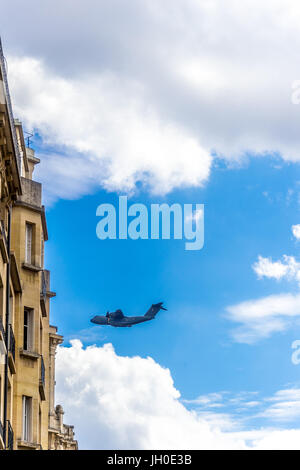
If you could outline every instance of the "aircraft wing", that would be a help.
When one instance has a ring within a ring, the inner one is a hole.
[[[123,313],[121,310],[118,310],[109,314],[110,318],[116,320],[122,320],[124,318],[124,314]]]

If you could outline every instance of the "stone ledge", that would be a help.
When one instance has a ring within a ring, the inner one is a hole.
[[[27,203],[23,201],[17,200],[14,205],[17,206],[19,206],[27,208],[41,214],[42,212],[42,207]]]
[[[40,444],[26,441],[19,439],[17,442],[18,448],[22,447],[26,447],[26,448],[35,450],[40,448]]]
[[[32,351],[25,350],[21,348],[19,350],[20,356],[22,356],[30,359],[37,360],[40,358],[40,354]]]
[[[42,271],[42,267],[34,265],[27,263],[23,262],[25,263],[22,263],[22,268],[25,269],[35,272],[39,272]]]
[[[47,297],[51,298],[56,297],[56,292],[52,291],[47,291],[46,293]]]

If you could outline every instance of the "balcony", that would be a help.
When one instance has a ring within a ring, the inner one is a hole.
[[[5,330],[3,324],[2,317],[0,316],[0,340],[2,339],[2,341],[6,340],[5,339]],[[1,335],[2,337],[1,339]]]
[[[8,363],[12,374],[15,374],[16,372],[15,361],[15,339],[13,329],[11,323],[9,326],[9,335],[8,354]]]
[[[45,367],[43,357],[41,354],[41,365],[40,372],[39,389],[40,395],[42,400],[44,401],[46,399],[45,392]]]
[[[7,447],[6,445],[7,450],[13,450],[14,440],[14,434],[10,421],[7,421]]]
[[[22,204],[26,205],[30,207],[35,207],[41,209],[41,183],[22,177],[21,176],[22,194],[18,199],[18,202]]]
[[[6,355],[7,352],[5,342],[6,341],[5,336],[5,330],[3,324],[2,318],[0,316],[0,359],[1,359],[1,355],[7,356]],[[1,364],[1,361],[0,362]]]
[[[45,269],[41,271],[41,285],[40,298],[40,302],[42,314],[43,318],[47,316],[46,303],[47,298],[52,298],[56,296],[56,293],[50,290],[50,271]]]
[[[41,284],[40,301],[42,316],[45,317],[47,316],[46,304],[47,296],[47,283],[44,269],[42,272],[41,270]]]
[[[1,219],[0,222],[0,226],[1,234],[4,240],[6,246],[7,248],[8,244],[5,228],[4,220]]]
[[[3,450],[5,446],[4,445],[4,433],[3,426],[1,420],[0,421],[0,450]]]
[[[22,285],[18,265],[15,254],[12,250],[10,254],[11,265],[10,267],[11,277],[15,293],[17,294],[22,293]]]
[[[15,339],[13,329],[11,323],[9,326],[9,351],[12,355],[12,356],[15,361]]]
[[[7,247],[8,249],[8,244],[7,237],[3,220],[0,220],[0,249],[4,263],[7,263],[8,261],[8,252]]]

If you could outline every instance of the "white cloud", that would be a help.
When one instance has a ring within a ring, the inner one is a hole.
[[[201,208],[189,214],[185,217],[185,221],[187,222],[189,221],[193,221],[196,223],[200,221],[204,216],[204,212],[203,208]]]
[[[269,258],[265,258],[261,256],[258,256],[258,262],[254,263],[253,268],[259,278],[265,277],[269,278],[273,278],[279,280],[285,277],[290,280],[295,279],[300,281],[300,263],[296,261],[294,257],[285,255],[283,257],[283,261],[278,261],[274,262]]]
[[[190,405],[197,406],[197,409],[207,409],[216,407],[218,408],[235,405],[247,406],[251,407],[260,403],[257,401],[253,401],[253,398],[258,396],[258,392],[240,392],[236,394],[233,394],[228,391],[223,391],[221,392],[215,392],[204,395],[201,395],[194,399],[190,400],[183,400],[183,402]]]
[[[272,397],[267,401],[274,402],[262,412],[260,414],[262,417],[271,419],[275,421],[282,421],[299,420],[300,416],[300,389],[290,389],[286,390],[280,390]]]
[[[260,278],[265,277],[272,277],[276,279],[280,279],[287,274],[288,268],[288,266],[279,261],[280,262],[272,262],[272,260],[268,258],[263,258],[262,256],[258,256],[258,260],[253,266],[254,271],[255,271]]]
[[[300,240],[300,224],[296,224],[298,225],[293,225],[292,228],[292,232],[294,236],[297,240]]]
[[[299,161],[300,149],[300,107],[291,103],[292,83],[299,78],[298,62],[300,6],[296,0],[273,0],[262,3],[258,0],[245,0],[243,4],[230,0],[224,4],[215,0],[199,2],[195,0],[141,0],[118,0],[98,2],[93,0],[66,2],[45,0],[41,6],[30,0],[25,4],[17,0],[3,5],[3,17],[13,18],[14,28],[7,22],[1,26],[6,48],[9,53],[9,76],[16,113],[25,123],[27,128],[36,127],[47,144],[56,149],[49,174],[41,167],[41,175],[51,197],[77,197],[92,191],[100,185],[108,189],[132,190],[140,179],[156,193],[168,192],[177,187],[202,185],[210,175],[212,150],[228,159],[238,159],[248,151],[259,154],[279,152],[284,160]],[[68,174],[68,185],[63,185],[64,171]],[[53,157],[49,153],[46,168]]]
[[[187,410],[179,401],[180,393],[176,390],[169,370],[162,367],[151,358],[131,357],[121,357],[116,354],[111,344],[107,344],[102,347],[91,346],[83,349],[80,340],[74,340],[70,348],[60,347],[57,354],[56,376],[57,384],[57,401],[63,403],[66,413],[66,420],[74,424],[81,448],[98,449],[178,449],[246,448],[242,440],[234,439],[212,426],[204,419],[199,418],[195,412]]]
[[[238,342],[251,344],[268,337],[275,333],[282,332],[293,326],[297,322],[300,315],[300,294],[279,294],[253,300],[249,300],[226,308],[227,312],[226,316],[230,321],[241,324],[232,331],[233,339]]]
[[[251,344],[264,338],[269,338],[272,334],[285,331],[299,323],[298,317],[300,316],[300,294],[279,294],[257,299],[245,301],[238,304],[230,306],[226,308],[228,320],[241,324],[232,331],[234,340],[238,342]],[[295,280],[300,284],[300,263],[292,256],[283,255],[282,260],[276,261],[259,255],[257,260],[252,266],[259,279],[264,278],[276,279],[278,281],[285,278],[289,281]],[[300,226],[296,225],[292,227],[293,234],[297,237],[297,231]]]
[[[243,403],[243,406],[247,408],[254,408],[260,405],[261,403],[258,401],[249,401],[251,402],[247,402]]]
[[[72,198],[91,191],[95,186],[101,186],[109,190],[133,191],[137,181],[144,183],[154,193],[164,194],[177,187],[202,185],[208,178],[212,159],[208,151],[203,148],[197,138],[181,125],[162,119],[149,103],[144,103],[140,86],[133,82],[127,83],[110,74],[105,74],[83,80],[67,80],[51,74],[40,61],[33,59],[16,59],[10,58],[11,70],[10,79],[16,103],[16,113],[21,115],[29,129],[38,129],[47,144],[59,146],[60,152],[41,155],[44,166],[39,170],[42,180],[47,182],[46,189],[50,197],[68,197]]]
[[[98,326],[95,326],[91,327],[85,328],[81,330],[75,332],[77,333],[70,333],[64,336],[65,341],[70,341],[74,339],[78,339],[79,340],[84,344],[88,344],[92,343],[92,344],[99,341],[104,341],[106,338],[106,334],[105,334],[103,329]]]
[[[201,395],[195,399],[191,400],[182,400],[186,403],[203,406],[210,407],[218,407],[223,406],[221,402],[222,402],[224,397],[224,393],[212,393],[205,395]]]
[[[289,447],[300,450],[300,430],[282,431],[264,428],[259,431],[239,431],[240,423],[227,413],[221,413],[189,410],[179,401],[180,393],[176,390],[169,370],[162,367],[151,358],[117,356],[111,343],[101,347],[89,346],[85,350],[79,340],[73,340],[70,347],[59,347],[56,361],[57,401],[63,403],[66,414],[65,421],[75,424],[76,435],[81,449],[225,449],[270,448],[276,444],[279,448]],[[287,390],[278,392],[272,399],[283,405],[286,400],[299,400],[299,390]],[[209,394],[204,402],[214,402],[222,399],[228,392]],[[254,395],[253,393],[242,393],[237,397],[242,400]]]
[[[253,442],[253,447],[257,450],[299,450],[299,445],[300,431],[297,429],[292,429],[288,430],[271,430],[262,436],[260,434],[259,439],[255,439],[255,432],[252,436]]]
[[[275,429],[269,428],[267,429],[257,430],[237,432],[231,434],[237,438],[245,440],[249,445],[250,449],[257,450],[299,450],[299,443],[300,433],[299,429]]]

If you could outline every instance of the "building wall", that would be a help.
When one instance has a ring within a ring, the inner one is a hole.
[[[50,325],[50,299],[55,296],[50,287],[50,272],[44,269],[44,243],[48,238],[44,207],[42,205],[42,185],[32,179],[35,165],[39,163],[39,159],[35,157],[34,150],[25,147],[21,122],[13,120],[2,48],[0,39],[0,450],[4,448],[17,450],[42,449],[77,449],[77,443],[74,439],[73,427],[63,424],[63,411],[61,406],[55,407],[54,391],[55,385],[55,355],[58,344],[62,343],[63,339],[57,332],[57,328]],[[32,226],[31,254],[30,260],[26,258],[26,224]],[[26,311],[30,311],[29,322],[25,323]],[[26,331],[33,341],[25,342]],[[28,405],[24,419],[24,399]]]
[[[21,447],[28,446],[38,448],[40,444],[44,450],[48,445],[48,424],[49,404],[44,395],[49,395],[48,387],[49,381],[48,373],[49,367],[49,302],[47,302],[47,318],[42,316],[40,304],[41,280],[41,234],[42,230],[41,215],[36,209],[29,208],[18,201],[17,205],[13,206],[12,217],[11,248],[15,252],[22,286],[22,295],[16,311],[15,331],[16,343],[16,386],[14,390],[14,398],[16,405],[16,411],[13,422],[13,427],[16,434],[16,446]],[[32,430],[31,443],[24,443],[22,436],[22,399],[24,395],[32,398]],[[33,315],[32,325],[33,335],[33,342],[30,348],[24,349],[24,308],[29,308]],[[25,243],[26,223],[32,224],[34,228],[33,233],[33,257],[31,266],[25,263]],[[45,386],[41,385],[41,363],[43,357],[45,368]],[[23,195],[31,186],[24,182],[24,178],[22,178]]]
[[[50,326],[50,299],[55,296],[50,287],[50,272],[44,269],[43,262],[43,246],[48,237],[44,209],[41,204],[41,184],[31,180],[32,171],[25,171],[25,177],[21,177],[22,195],[17,198],[12,210],[11,241],[11,249],[14,253],[19,274],[22,292],[16,296],[15,307],[15,318],[14,325],[16,345],[16,357],[15,361],[16,369],[15,384],[13,388],[13,402],[14,406],[12,422],[15,436],[14,445],[16,449],[48,449],[50,444],[51,449],[77,449],[77,444],[68,427],[56,419],[57,412],[54,408],[55,366],[55,354],[57,345],[62,342],[62,337],[57,334],[55,327]],[[23,396],[31,398],[31,410],[30,437],[25,440],[23,426]],[[24,345],[24,310],[29,308],[32,313],[32,343],[30,347]],[[26,259],[26,224],[32,225],[31,260]],[[33,149],[28,149],[28,159],[35,164],[39,163],[39,159],[35,159]],[[44,371],[42,375],[42,363]]]
[[[8,443],[8,437],[13,437],[10,431],[14,410],[14,402],[13,398],[15,383],[15,378],[14,343],[11,339],[15,324],[15,313],[19,300],[9,271],[10,261],[10,253],[8,242],[9,215],[13,204],[21,191],[20,177],[18,168],[19,150],[16,140],[16,132],[14,126],[11,108],[2,48],[0,40],[0,324],[0,445],[0,449],[5,448]],[[6,431],[6,439],[4,435]]]

